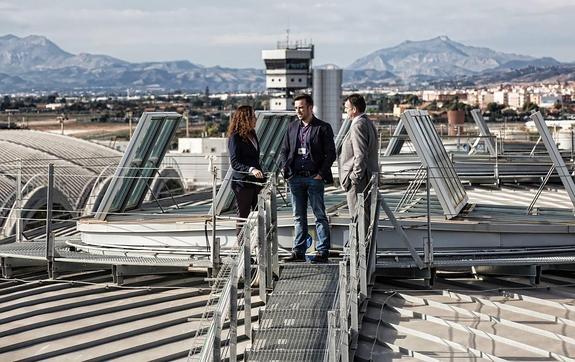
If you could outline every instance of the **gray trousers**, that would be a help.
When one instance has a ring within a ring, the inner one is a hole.
[[[349,212],[352,220],[356,214],[357,200],[357,193],[362,193],[366,187],[369,180],[366,178],[362,178],[357,185],[352,184],[350,189],[347,192],[346,198],[347,198]],[[367,198],[365,204],[369,211],[370,200],[371,199]],[[365,214],[369,217],[369,212]]]

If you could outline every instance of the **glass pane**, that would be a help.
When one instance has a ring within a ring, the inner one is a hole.
[[[109,212],[122,212],[129,208],[138,207],[147,191],[147,184],[154,176],[157,169],[162,161],[170,141],[181,118],[180,114],[173,112],[145,112],[141,117],[135,132],[120,163],[96,213],[95,218],[104,220]]]
[[[146,163],[142,168],[136,185],[131,194],[125,209],[130,209],[138,206],[148,190],[148,184],[154,176],[159,167],[164,154],[169,144],[173,132],[179,121],[179,119],[169,119],[162,123],[162,127],[158,136],[151,150],[151,153]]]

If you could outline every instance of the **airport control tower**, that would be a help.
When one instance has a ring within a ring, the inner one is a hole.
[[[272,96],[270,100],[270,110],[293,110],[293,95],[295,91],[312,87],[312,60],[314,56],[314,48],[313,44],[304,42],[299,42],[290,43],[288,38],[287,40],[278,42],[276,50],[263,50],[262,55],[266,68],[266,87],[268,91]]]

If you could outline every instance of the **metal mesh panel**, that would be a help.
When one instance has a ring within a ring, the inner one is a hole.
[[[110,256],[97,255],[69,250],[66,244],[62,242],[57,242],[55,248],[57,254],[56,261],[74,262],[79,263],[110,265],[154,266],[164,266],[187,267],[198,259],[192,259],[173,257],[154,257],[120,256],[108,255]],[[27,259],[40,259],[44,260],[46,256],[46,244],[43,242],[28,242],[24,243],[16,243],[0,245],[0,256]]]
[[[268,362],[291,361],[319,361],[323,360],[325,353],[323,350],[317,351],[310,350],[300,351],[256,351],[248,353],[248,361]]]
[[[290,309],[294,310],[309,309],[330,309],[335,293],[308,293],[302,292],[297,294],[289,293],[291,294],[279,294],[274,298],[270,298],[270,300],[266,306],[266,310],[281,310]]]
[[[338,265],[334,264],[315,265],[305,264],[284,265],[280,274],[280,278],[267,304],[252,346],[252,351],[248,355],[248,361],[318,361],[324,358],[327,346],[328,323],[327,311],[333,308],[338,284]]]
[[[255,350],[281,350],[285,351],[304,350],[318,350],[325,349],[326,345],[327,332],[327,328],[300,328],[296,329],[278,329],[266,330],[266,333],[261,335],[258,333],[257,337],[254,341],[252,349]]]
[[[266,311],[259,323],[260,329],[289,328],[327,328],[327,316],[325,311],[318,309],[311,310],[282,310]]]

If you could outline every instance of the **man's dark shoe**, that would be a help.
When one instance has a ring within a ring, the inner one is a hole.
[[[311,258],[311,262],[314,263],[326,263],[330,260],[328,260],[328,255],[319,253],[317,253]]]
[[[300,255],[293,252],[292,251],[291,255],[282,259],[283,262],[302,262],[306,261],[305,256],[306,255]]]

